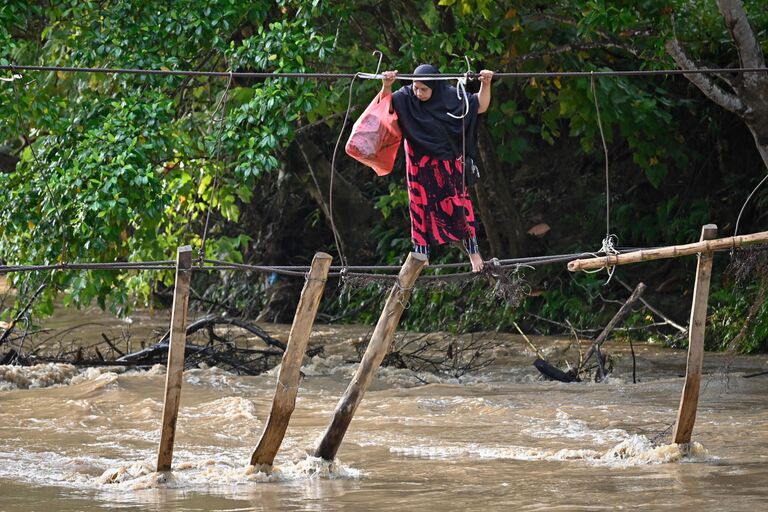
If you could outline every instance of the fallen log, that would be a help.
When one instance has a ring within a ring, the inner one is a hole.
[[[535,360],[533,364],[539,372],[549,380],[555,380],[563,382],[580,382],[581,380],[578,375],[579,374],[572,371],[565,372],[556,367],[540,357]]]
[[[7,365],[16,364],[22,366],[26,366],[28,363],[27,359],[21,354],[19,354],[16,350],[12,348],[0,359],[0,365]]]
[[[375,373],[391,346],[394,334],[403,312],[408,306],[408,302],[415,282],[427,262],[426,255],[410,252],[388,297],[365,352],[356,372],[338,403],[330,422],[326,429],[315,450],[314,456],[330,462],[334,459],[355,413]]]

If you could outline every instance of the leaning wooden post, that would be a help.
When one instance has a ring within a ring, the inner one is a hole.
[[[178,247],[174,295],[171,322],[163,415],[162,420],[162,429],[157,461],[157,471],[169,471],[171,467],[177,418],[180,400],[184,365],[189,292],[192,270],[192,248],[188,246]]]
[[[686,378],[681,397],[678,414],[673,433],[673,439],[676,444],[684,444],[690,442],[696,416],[703,362],[705,328],[713,256],[713,252],[703,252],[699,254],[689,327],[689,344],[687,362]],[[701,241],[714,239],[717,235],[717,226],[713,224],[703,226],[701,234]]]
[[[333,416],[315,451],[315,456],[330,461],[334,459],[348,427],[359,404],[375,373],[389,349],[397,326],[411,294],[411,290],[419,274],[428,261],[425,255],[411,252],[399,273],[398,278],[390,293],[360,364],[345,392],[338,403]]]
[[[314,256],[309,274],[303,288],[295,314],[286,349],[283,355],[270,414],[260,440],[251,458],[250,465],[272,465],[285,435],[290,418],[294,410],[300,377],[300,369],[306,348],[324,289],[332,257],[325,253],[319,252]]]

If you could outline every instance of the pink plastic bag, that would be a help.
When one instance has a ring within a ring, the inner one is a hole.
[[[349,138],[345,146],[345,150],[348,155],[373,169],[379,177],[388,174],[392,171],[402,137],[402,133],[399,127],[397,115],[394,111],[390,114],[391,106],[391,94],[381,98],[378,94],[354,124]]]

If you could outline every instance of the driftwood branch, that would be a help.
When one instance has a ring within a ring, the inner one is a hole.
[[[676,322],[654,307],[649,304],[642,296],[637,300],[639,300],[644,304],[647,309],[660,318],[667,324],[673,327],[679,331],[683,334],[687,334],[688,328]],[[623,281],[617,276],[613,277],[626,289],[631,292],[633,289],[627,284]]]
[[[636,356],[631,338],[630,337],[629,342],[632,359],[632,373],[633,383],[637,383],[636,376]]]
[[[599,351],[603,343],[607,340],[608,336],[630,311],[632,306],[640,297],[646,288],[644,283],[639,283],[627,301],[621,307],[598,337],[593,341],[592,345],[584,358],[580,369],[587,365],[591,357],[595,354],[597,354],[599,373],[598,377],[601,381],[605,376]]]
[[[0,345],[4,344],[18,323],[27,312],[37,299],[47,285],[45,282],[39,286],[25,306],[21,309],[10,323],[0,338]]]
[[[124,354],[121,350],[116,347],[106,334],[102,333],[101,334],[102,338],[109,347],[116,352],[119,356],[123,356]]]
[[[187,336],[188,336],[200,330],[219,325],[232,325],[243,329],[261,338],[266,344],[280,349],[285,351],[286,343],[272,337],[265,331],[256,325],[244,321],[237,318],[215,316],[213,317],[206,317],[198,320],[190,324],[187,328]],[[169,330],[158,343],[163,343],[169,341],[170,332]]]

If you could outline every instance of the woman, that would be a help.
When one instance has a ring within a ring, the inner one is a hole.
[[[383,74],[382,97],[392,94],[392,101],[405,140],[406,164],[412,239],[415,252],[428,255],[430,246],[462,242],[471,262],[473,272],[479,272],[484,268],[477,242],[478,225],[472,203],[467,193],[464,175],[464,154],[471,158],[475,152],[477,116],[487,110],[491,100],[490,84],[494,72],[484,69],[479,75],[480,91],[476,94],[467,94],[468,106],[463,95],[458,95],[455,87],[450,86],[446,80],[418,80],[392,93],[392,84],[396,78],[397,71],[388,71]],[[439,70],[432,65],[419,65],[413,75],[439,75]]]

